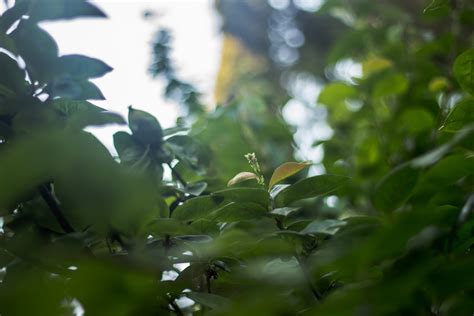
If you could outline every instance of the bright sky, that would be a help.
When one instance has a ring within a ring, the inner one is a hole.
[[[106,101],[92,101],[98,106],[121,113],[126,117],[128,105],[147,111],[156,116],[164,127],[172,127],[180,111],[174,102],[167,102],[162,98],[163,84],[160,80],[153,80],[147,72],[151,58],[151,41],[156,30],[162,26],[169,28],[174,36],[172,55],[181,78],[193,82],[205,96],[205,101],[212,105],[212,94],[220,59],[220,49],[219,18],[213,8],[213,0],[96,0],[95,3],[108,15],[109,19],[76,19],[69,21],[48,22],[40,24],[58,41],[60,54],[82,54],[101,59],[114,68],[112,72],[94,81],[106,97]],[[112,151],[112,134],[121,127],[111,126],[92,130]],[[158,16],[151,20],[145,20],[142,13],[146,10],[153,10]]]

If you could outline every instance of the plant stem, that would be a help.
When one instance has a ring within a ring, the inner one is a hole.
[[[309,288],[313,295],[315,299],[315,301],[319,303],[321,301],[322,297],[313,281],[312,280],[311,274],[307,265],[303,258],[295,251],[294,256],[299,264],[300,268],[304,275],[307,282]],[[282,221],[277,218],[275,218],[276,226],[277,226],[279,230],[284,231],[285,229],[283,224]]]
[[[54,216],[57,220],[62,229],[67,233],[71,233],[75,231],[74,230],[67,220],[57,200],[52,194],[46,185],[43,184],[38,187],[39,192],[43,199],[46,203]]]
[[[315,299],[318,303],[320,302],[322,298],[316,286],[312,280],[311,274],[309,270],[308,266],[304,259],[299,255],[295,252],[295,257],[304,275],[307,282],[308,286],[313,294],[313,295]]]
[[[185,187],[187,186],[187,183],[181,175],[172,167],[170,163],[168,163],[168,165],[171,170],[173,176]]]
[[[169,302],[169,303],[172,307],[174,312],[179,316],[184,316],[184,314],[180,308],[179,307],[174,300],[175,299],[171,299]]]

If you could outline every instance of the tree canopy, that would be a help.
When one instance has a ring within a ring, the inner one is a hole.
[[[211,110],[201,101],[198,89],[177,74],[170,56],[172,37],[168,30],[158,30],[153,40],[150,74],[166,82],[165,96],[176,100],[186,112],[174,127],[163,129],[157,118],[130,105],[127,119],[92,103],[105,97],[91,80],[108,74],[114,66],[84,55],[59,55],[57,43],[40,25],[41,21],[107,17],[95,4],[84,0],[16,0],[0,17],[0,315],[105,315],[472,315],[474,311],[474,247],[474,2],[459,0],[403,1],[325,0],[316,9],[305,6],[306,1],[221,0],[215,3],[223,19],[224,44],[222,64],[216,91],[220,104]],[[113,135],[116,156],[84,128],[110,124],[126,125],[128,129]],[[290,123],[283,113],[308,85],[319,91],[313,99],[301,98],[306,124]],[[301,161],[300,133],[314,147],[324,150],[322,161]],[[324,138],[309,132],[320,124],[330,127],[330,136]]]

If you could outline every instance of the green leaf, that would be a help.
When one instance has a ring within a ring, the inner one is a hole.
[[[325,219],[327,220],[317,220],[313,221],[307,225],[304,229],[300,231],[300,233],[305,234],[317,234],[334,235],[339,229],[347,224],[345,221],[341,220],[329,219]]]
[[[0,84],[5,87],[13,91],[18,92],[25,90],[26,86],[25,75],[25,71],[21,69],[16,61],[4,53],[0,51],[0,73],[2,74],[0,77]],[[0,95],[6,95],[3,88],[1,92],[0,90]]]
[[[162,143],[163,132],[161,126],[156,118],[148,113],[140,110],[133,109],[130,105],[128,115],[129,126],[132,131],[134,137],[140,142],[144,144],[156,145]]]
[[[101,60],[82,55],[78,55],[67,55],[59,57],[59,67],[60,71],[68,74],[74,77],[82,78],[87,79],[92,78],[96,78],[100,77],[113,70],[113,68],[109,66]]]
[[[257,219],[265,216],[268,212],[266,208],[259,204],[253,203],[237,203],[233,202],[226,205],[219,209],[214,211],[210,216],[211,219],[216,221],[223,222],[232,222]]]
[[[212,242],[213,238],[207,235],[181,235],[183,236],[179,236],[173,237],[176,239],[187,242],[196,243],[207,243]]]
[[[68,126],[77,129],[81,129],[90,126],[100,126],[110,124],[125,124],[124,120],[120,115],[110,112],[109,112],[86,101],[78,101],[60,98],[52,101],[52,106],[58,110],[66,117]]]
[[[273,199],[283,190],[289,187],[291,185],[287,184],[278,184],[274,186],[273,186],[270,191],[269,193],[271,198]]]
[[[45,31],[29,20],[22,20],[16,29],[11,33],[11,37],[14,41],[17,49],[17,53],[23,58],[26,63],[26,67],[33,80],[37,80],[42,82],[46,82],[53,78],[58,58],[58,47],[54,39]]]
[[[171,236],[183,235],[193,233],[192,228],[182,222],[177,220],[173,218],[158,218],[152,222],[149,226],[152,230],[153,234],[160,236],[170,235]]]
[[[197,303],[210,308],[214,309],[218,309],[226,306],[230,304],[230,302],[228,299],[218,295],[208,293],[198,292],[186,292],[185,295]]]
[[[296,207],[283,207],[281,208],[277,208],[272,210],[270,213],[271,214],[283,217],[285,217],[292,213],[301,209],[302,208]]]
[[[183,187],[183,191],[191,195],[198,196],[202,194],[206,189],[208,185],[206,182],[200,181],[198,182],[192,183],[188,183],[184,189]]]
[[[186,201],[182,204],[177,207],[172,213],[172,218],[184,221],[190,221],[198,219],[203,218],[210,214],[220,206],[223,198],[214,197],[208,196],[202,196],[190,199]]]
[[[432,0],[432,1],[423,11],[423,13],[426,13],[434,11],[441,9],[449,8],[449,0]]]
[[[464,90],[474,96],[474,47],[464,52],[457,57],[454,63],[453,68],[453,72],[455,77],[461,86]]]
[[[6,49],[8,51],[13,54],[16,54],[16,47],[14,41],[7,35],[2,32],[0,32],[0,48]]]
[[[228,181],[227,186],[231,186],[241,182],[253,179],[258,179],[258,177],[255,173],[251,172],[240,172],[231,179]]]
[[[81,17],[98,17],[102,18],[107,16],[103,12],[94,5],[87,1],[83,0],[66,0],[68,1],[60,0],[21,0],[19,1],[28,3],[30,20],[35,21],[54,20],[69,19]]]
[[[364,77],[366,78],[372,75],[373,74],[377,73],[392,67],[393,65],[391,61],[385,58],[379,57],[373,57],[366,60],[362,63],[362,72]]]
[[[113,135],[114,146],[120,158],[120,162],[126,165],[131,165],[135,162],[139,160],[145,150],[143,147],[136,143],[131,135],[123,131],[119,131]]]
[[[50,94],[53,96],[58,96],[69,99],[74,100],[105,100],[105,98],[100,90],[96,85],[91,82],[86,80],[74,79],[68,76],[60,77],[54,80],[49,90]]]
[[[379,211],[386,212],[393,211],[403,204],[411,195],[418,181],[420,170],[412,167],[408,164],[406,164],[395,169],[382,179],[381,181],[377,186],[374,193],[374,205]]]
[[[259,204],[265,207],[268,207],[270,198],[268,193],[266,190],[258,188],[232,188],[224,190],[218,191],[211,194],[213,196],[223,198],[227,201],[232,202],[250,202]]]
[[[435,126],[435,121],[431,113],[425,109],[420,107],[414,107],[410,108],[402,112],[400,119],[402,124],[401,128],[402,128],[413,134],[420,133],[431,129]]]
[[[336,106],[342,104],[346,99],[355,98],[357,95],[357,91],[354,87],[341,82],[337,82],[326,85],[320,94],[318,98],[318,102],[330,106]]]
[[[384,74],[377,82],[374,87],[373,93],[373,97],[377,98],[386,96],[391,95],[398,95],[403,93],[407,90],[408,86],[408,81],[404,75],[400,73],[393,72],[393,73]]]
[[[470,124],[456,133],[451,139],[443,144],[432,150],[427,152],[424,154],[409,161],[408,164],[414,168],[422,168],[430,166],[436,163],[452,150],[453,148],[464,140],[469,138],[474,132],[474,124]]]
[[[347,182],[348,178],[343,176],[331,175],[319,175],[301,180],[286,188],[276,195],[275,202],[277,206],[285,206],[295,201],[303,199],[316,197],[329,194],[329,193],[333,192],[341,187]]]
[[[460,130],[465,126],[469,124],[474,122],[474,99],[470,98],[471,99],[466,99],[459,102],[455,106],[449,114],[446,120],[441,128],[443,131],[450,132],[456,132]]]
[[[300,163],[296,162],[287,162],[277,167],[273,173],[269,183],[269,189],[270,189],[277,183],[297,173],[307,167],[311,165],[311,162],[304,162]]]

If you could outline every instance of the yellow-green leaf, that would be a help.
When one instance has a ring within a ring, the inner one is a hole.
[[[241,182],[252,179],[258,179],[258,177],[255,173],[249,172],[240,172],[231,179],[227,184],[227,186],[231,186],[240,182]]]
[[[270,189],[277,183],[293,175],[307,167],[312,164],[309,162],[286,162],[275,169],[269,183],[269,189]]]

